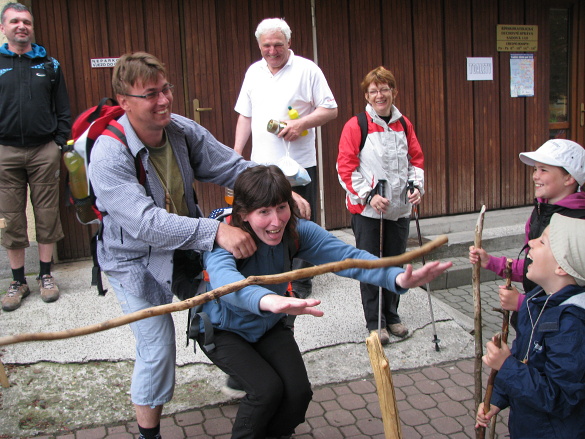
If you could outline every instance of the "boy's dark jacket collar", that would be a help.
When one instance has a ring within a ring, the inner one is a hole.
[[[550,298],[544,293],[541,287],[538,287],[529,293],[529,297],[526,301],[530,301],[534,306],[541,308],[548,299],[547,305],[547,309],[558,308],[558,312],[553,320],[556,320],[557,325],[563,310],[569,310],[574,314],[579,315],[585,322],[585,287],[581,287],[577,285],[568,285],[552,295]],[[548,316],[547,321],[550,322],[551,314],[547,312]]]
[[[42,46],[32,43],[32,50],[22,55],[32,59],[39,58],[45,58],[47,55],[46,49]],[[18,56],[17,54],[8,49],[8,43],[4,43],[0,48],[0,54],[13,57]]]

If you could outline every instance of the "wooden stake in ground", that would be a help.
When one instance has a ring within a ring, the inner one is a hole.
[[[370,336],[366,339],[366,343],[376,384],[382,416],[385,436],[386,439],[402,439],[401,428],[391,370],[389,362],[384,352],[377,332],[373,331]]]
[[[472,278],[474,306],[474,326],[475,348],[474,379],[475,387],[474,400],[476,409],[482,401],[482,361],[483,351],[482,328],[481,303],[480,288],[480,275],[481,261],[479,261],[473,266]],[[483,205],[478,218],[475,229],[475,237],[474,244],[475,248],[482,248],[482,235],[485,211],[486,211],[485,205]],[[476,431],[476,438],[481,439],[485,438],[485,428],[479,427]]]

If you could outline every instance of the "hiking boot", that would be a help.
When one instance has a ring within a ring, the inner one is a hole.
[[[382,328],[379,334],[379,338],[382,345],[386,345],[390,342],[390,337],[387,329],[386,328]],[[378,329],[370,331],[370,335],[373,335],[374,333],[378,334]]]
[[[56,283],[54,279],[51,274],[46,274],[41,277],[37,277],[37,281],[39,285],[41,297],[44,302],[48,303],[56,301],[59,297],[59,290]]]
[[[17,281],[12,281],[6,294],[2,298],[1,302],[3,311],[11,311],[15,310],[20,307],[22,299],[26,298],[30,293],[29,287],[26,283],[22,284],[21,282]]]
[[[392,324],[388,325],[388,330],[389,328],[390,333],[397,337],[404,338],[408,333],[408,328],[404,325],[401,323],[394,323],[396,324]]]
[[[239,399],[243,398],[246,394],[239,382],[234,378],[232,376],[228,376],[226,383],[221,389],[222,393],[229,397],[233,399]]]

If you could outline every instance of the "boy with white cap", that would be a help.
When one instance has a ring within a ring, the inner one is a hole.
[[[487,352],[482,359],[486,365],[497,371],[489,412],[485,415],[482,402],[478,408],[476,426],[486,427],[492,417],[507,406],[511,408],[508,425],[511,438],[585,438],[585,329],[585,221],[554,214],[541,237],[530,241],[528,256],[531,260],[526,276],[539,286],[529,292],[518,314],[518,326],[517,335],[511,350],[504,344],[500,349],[491,341],[487,343]]]
[[[551,216],[555,213],[574,218],[585,219],[585,193],[579,189],[585,184],[585,149],[577,143],[566,139],[554,139],[546,141],[537,151],[520,153],[520,160],[527,165],[534,167],[533,178],[535,185],[535,207],[525,227],[527,242],[540,236],[545,228],[549,224]],[[477,249],[472,245],[469,250],[469,260],[473,265],[480,259],[482,267],[492,271],[503,277],[507,257],[495,257],[490,255],[483,249]],[[515,259],[512,265],[512,281],[522,281],[525,293],[530,291],[537,285],[525,276],[526,270],[530,261],[526,259]],[[524,294],[518,294],[517,290],[508,290],[508,293],[501,296],[503,308],[513,311],[518,310],[524,299]],[[527,249],[526,244],[521,252]]]

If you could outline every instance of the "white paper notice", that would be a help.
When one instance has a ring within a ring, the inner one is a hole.
[[[510,54],[510,89],[511,97],[525,97],[534,96],[534,58],[533,54]]]
[[[467,80],[471,81],[478,80],[493,80],[493,59],[490,57],[467,57]]]

